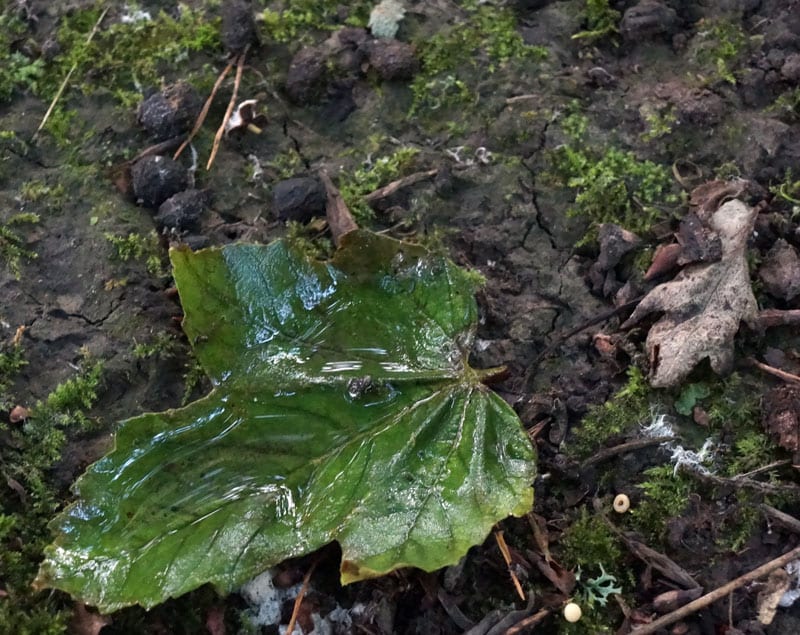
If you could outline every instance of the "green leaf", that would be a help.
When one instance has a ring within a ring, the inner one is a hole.
[[[711,391],[705,383],[692,383],[685,386],[680,393],[674,404],[675,410],[680,414],[686,416],[692,416],[693,409],[697,402],[709,396]]]
[[[35,585],[61,589],[107,612],[135,603],[150,607],[209,582],[226,592],[282,560],[310,552],[336,539],[342,547],[341,581],[349,583],[410,565],[430,571],[457,561],[469,547],[482,541],[495,523],[509,514],[521,515],[530,509],[535,468],[532,448],[513,410],[480,382],[491,372],[471,369],[466,362],[476,326],[475,276],[424,250],[366,232],[352,232],[330,263],[312,262],[285,240],[266,246],[238,245],[198,252],[172,250],[174,274],[185,312],[184,328],[215,388],[208,396],[184,408],[128,419],[118,432],[115,450],[90,467],[74,487],[78,500],[53,521],[56,540],[48,548]]]

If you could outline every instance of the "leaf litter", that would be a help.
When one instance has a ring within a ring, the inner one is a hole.
[[[721,375],[731,370],[733,363],[733,340],[742,320],[753,327],[756,323],[757,305],[751,286],[746,256],[747,242],[752,232],[758,209],[736,199],[725,203],[711,215],[708,225],[720,238],[722,252],[719,261],[692,264],[681,270],[673,280],[659,285],[647,294],[622,327],[627,328],[636,324],[649,314],[664,313],[649,330],[646,346],[651,367],[650,382],[655,387],[670,387],[679,385],[702,360],[708,359],[714,371]]]
[[[456,562],[473,545],[483,541],[496,521],[530,511],[535,470],[532,447],[514,411],[482,383],[493,371],[475,371],[466,363],[478,318],[474,292],[479,280],[447,259],[392,239],[355,229],[340,239],[340,249],[331,262],[314,261],[285,239],[267,246],[235,245],[192,253],[186,248],[171,251],[174,275],[186,316],[183,326],[215,388],[208,396],[184,408],[126,420],[117,435],[115,451],[91,466],[73,487],[78,499],[52,523],[57,538],[47,550],[35,585],[62,589],[106,612],[134,603],[148,608],[210,582],[224,592],[235,588],[270,566],[338,540],[342,550],[341,579],[346,583],[380,575],[407,565],[431,571]]]

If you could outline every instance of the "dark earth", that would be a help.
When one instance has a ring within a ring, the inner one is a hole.
[[[628,633],[800,545],[800,490],[796,466],[800,429],[800,3],[796,0],[433,0],[407,1],[395,38],[376,38],[367,26],[374,2],[253,1],[116,2],[9,0],[2,2],[0,104],[0,633],[279,633],[288,625],[301,580],[314,567],[296,621],[303,633],[433,634]],[[336,545],[271,570],[279,594],[280,624],[256,626],[245,593],[220,597],[208,586],[148,611],[133,607],[102,618],[60,592],[31,590],[52,516],[70,500],[69,485],[109,448],[117,422],[143,412],[174,408],[208,391],[180,327],[181,309],[170,275],[166,249],[182,242],[194,248],[292,235],[321,259],[331,252],[320,171],[332,177],[360,226],[446,251],[457,263],[485,275],[473,367],[506,366],[492,387],[515,408],[539,453],[535,505],[527,517],[500,522],[511,565],[493,534],[455,566],[433,573],[404,569],[375,580],[340,587]],[[719,376],[704,360],[677,385],[655,389],[645,339],[658,314],[622,327],[643,295],[684,268],[720,261],[722,244],[707,220],[722,202],[736,197],[758,210],[743,253],[760,313],[739,327],[732,362]],[[728,592],[653,633],[800,633],[800,607],[783,594],[800,588],[797,562]],[[236,103],[257,101],[237,111],[209,170],[206,166],[242,60]],[[173,160],[224,67],[233,64],[192,143]],[[667,421],[678,439],[653,441],[642,430],[654,420]],[[561,614],[569,599],[581,605],[584,618],[572,625]],[[616,514],[611,503],[620,492],[630,497],[630,511]],[[43,128],[37,130],[65,78],[64,89]],[[678,445],[696,457],[675,464]],[[770,596],[789,604],[770,611]],[[711,458],[701,452],[707,438],[714,447]]]

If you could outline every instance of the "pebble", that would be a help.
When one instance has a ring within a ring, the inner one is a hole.
[[[188,179],[186,170],[174,160],[165,156],[156,155],[145,157],[136,162],[131,169],[134,193],[137,200],[143,205],[150,208],[157,208],[169,198],[188,187]]]
[[[210,204],[211,195],[208,190],[187,189],[172,196],[161,204],[155,217],[156,222],[160,228],[173,229],[180,232],[187,231],[194,231],[198,229],[200,217]]]
[[[324,214],[326,205],[326,194],[324,188],[318,179],[311,177],[296,177],[276,183],[273,188],[273,209],[275,214],[279,219],[307,223],[315,216]]]
[[[188,131],[194,123],[200,112],[202,104],[199,95],[191,85],[183,81],[178,81],[144,100],[139,106],[138,115],[138,122],[159,141],[169,139]]]

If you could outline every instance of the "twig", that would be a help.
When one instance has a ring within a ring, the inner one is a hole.
[[[792,383],[800,383],[800,376],[792,374],[787,372],[760,362],[751,357],[745,359],[749,363],[766,372],[782,379],[785,381]]]
[[[505,541],[502,530],[495,530],[494,536],[504,560],[505,560],[509,574],[517,592],[521,599],[525,601],[526,597],[519,580],[512,567],[512,560],[509,549]]]
[[[35,142],[39,134],[46,124],[56,105],[66,88],[70,80],[72,75],[78,67],[78,62],[74,62],[61,84],[56,94],[50,104],[42,120],[30,141]],[[88,45],[92,40],[98,30],[101,23],[110,8],[106,7],[102,12],[88,36],[85,43]]]
[[[208,114],[212,102],[222,83],[234,66],[235,59],[228,63],[224,70],[219,75],[189,135],[174,154],[173,159],[176,160],[193,139],[202,126]]]
[[[682,472],[702,481],[706,481],[719,486],[729,486],[734,488],[749,489],[757,491],[766,494],[782,494],[792,496],[796,498],[800,496],[800,488],[796,485],[785,483],[776,484],[754,480],[743,475],[739,475],[734,477],[723,477],[709,473],[705,474],[694,470],[683,468]]]
[[[398,190],[413,184],[417,182],[434,176],[439,173],[437,168],[425,171],[417,172],[396,180],[364,196],[363,200],[371,205],[384,198],[389,196]]]
[[[330,229],[334,244],[338,247],[343,236],[352,231],[358,229],[358,226],[351,214],[339,191],[333,184],[326,171],[323,169],[319,171],[319,177],[325,187],[327,199],[326,202],[326,214],[328,225]]]
[[[537,624],[550,614],[549,609],[542,609],[535,614],[525,618],[520,621],[515,625],[506,630],[503,635],[516,635],[522,633],[527,633],[531,631],[524,630]]]
[[[800,520],[796,519],[796,518],[769,505],[763,503],[759,506],[766,514],[779,524],[799,534],[800,534]]]
[[[226,125],[235,107],[235,103],[237,98],[244,66],[244,62],[249,48],[249,43],[237,59],[237,67],[232,95],[222,121],[215,135],[211,153],[207,164],[206,169],[210,170],[220,145],[221,140],[225,130]]]
[[[800,557],[800,546],[777,558],[745,574],[685,605],[661,617],[646,625],[632,629],[631,635],[646,635],[654,633],[663,628],[716,602],[735,590],[768,574]]]
[[[307,591],[311,575],[315,569],[319,559],[316,559],[311,565],[303,580],[302,585],[294,602],[293,609],[288,626],[287,625],[286,633],[290,635],[293,631],[303,599]]]
[[[800,323],[800,310],[790,310],[766,309],[759,312],[757,319],[758,325],[762,328],[767,328],[786,325],[794,325]]]
[[[629,451],[636,450],[654,445],[658,445],[672,440],[676,437],[668,436],[644,438],[623,443],[613,447],[604,449],[596,453],[582,463],[580,467],[583,469]]]
[[[699,588],[700,586],[697,582],[686,570],[664,554],[658,552],[636,539],[622,531],[606,516],[602,509],[602,502],[598,499],[593,499],[593,506],[595,511],[615,535],[626,545],[633,555],[658,571],[667,578],[681,585],[686,589]]]

